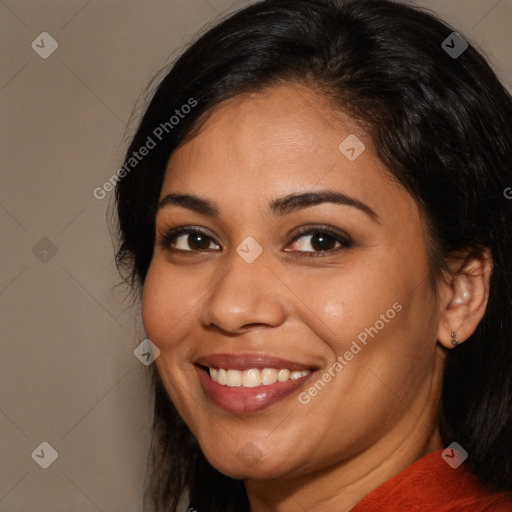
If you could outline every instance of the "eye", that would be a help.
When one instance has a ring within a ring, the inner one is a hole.
[[[158,245],[170,251],[194,252],[205,251],[212,249],[220,249],[220,247],[208,234],[197,228],[180,227],[161,234],[157,242]]]
[[[292,249],[284,249],[285,252],[302,253],[310,253],[307,257],[320,256],[324,253],[331,254],[337,252],[343,248],[350,248],[354,244],[348,235],[344,235],[326,225],[325,227],[319,228],[303,228],[301,232],[292,240],[291,247],[296,246]],[[160,233],[156,244],[171,252],[187,252],[192,253],[203,252],[213,250],[221,250],[220,244],[219,246],[212,237],[200,228],[183,226]]]
[[[332,229],[327,227],[321,228],[307,228],[307,231],[302,231],[299,235],[295,237],[291,245],[295,245],[296,249],[288,250],[285,251],[289,252],[330,253],[338,252],[342,248],[347,248],[352,247],[353,243],[348,236],[345,236]]]

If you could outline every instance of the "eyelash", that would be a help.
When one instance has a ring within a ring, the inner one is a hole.
[[[302,228],[294,237],[291,241],[290,244],[303,237],[308,235],[323,234],[328,235],[342,246],[325,251],[286,251],[289,252],[298,252],[307,256],[304,257],[321,257],[331,255],[338,252],[342,249],[347,249],[353,247],[353,242],[349,236],[344,236],[337,231],[327,226],[314,227],[316,228],[308,227]],[[198,253],[210,251],[209,249],[203,250],[185,250],[172,248],[171,245],[174,239],[184,234],[199,234],[205,236],[215,243],[220,246],[207,232],[201,229],[193,227],[182,226],[166,231],[160,232],[157,241],[157,245],[170,252],[175,253]]]

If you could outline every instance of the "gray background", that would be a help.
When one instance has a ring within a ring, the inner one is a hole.
[[[112,191],[101,201],[91,194],[116,172],[143,105],[141,94],[153,76],[179,53],[195,33],[227,11],[249,3],[229,0],[62,0],[56,1],[0,0],[1,65],[0,69],[1,163],[0,221],[1,225],[0,313],[2,332],[0,375],[0,510],[7,512],[132,512],[140,510],[144,471],[149,440],[152,400],[148,388],[148,369],[132,353],[144,337],[136,306],[131,307],[126,288],[113,286],[120,281],[114,267],[112,243],[106,223],[107,206],[114,200]],[[511,36],[512,0],[431,0],[415,2],[433,9],[483,49],[509,90],[512,83]],[[42,59],[30,45],[43,32],[48,32],[60,45],[48,59]],[[58,459],[45,470],[30,456],[44,440],[58,452]]]

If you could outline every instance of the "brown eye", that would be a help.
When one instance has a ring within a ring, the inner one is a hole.
[[[322,253],[331,252],[336,252],[341,248],[348,248],[352,246],[352,241],[347,237],[323,228],[324,229],[315,229],[304,232],[295,237],[295,238],[291,245],[296,248],[290,250],[290,252]]]
[[[211,249],[220,249],[219,245],[215,243],[211,237],[198,229],[182,228],[178,228],[163,234],[157,243],[168,250],[174,251],[193,252],[205,251]]]
[[[332,236],[324,234],[319,233],[312,236],[311,242],[310,243],[314,250],[323,251],[329,250],[334,248],[336,241]]]
[[[211,239],[203,234],[201,233],[192,233],[187,235],[182,235],[187,237],[185,243],[187,245],[194,250],[205,250],[209,248]]]

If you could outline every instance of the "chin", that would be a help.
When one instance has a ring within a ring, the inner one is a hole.
[[[296,472],[296,461],[292,461],[288,456],[276,454],[274,450],[269,450],[270,456],[264,456],[252,443],[246,443],[248,444],[236,453],[225,453],[205,454],[209,463],[221,473],[231,478],[241,480],[253,479],[258,480],[276,479],[281,478]]]

